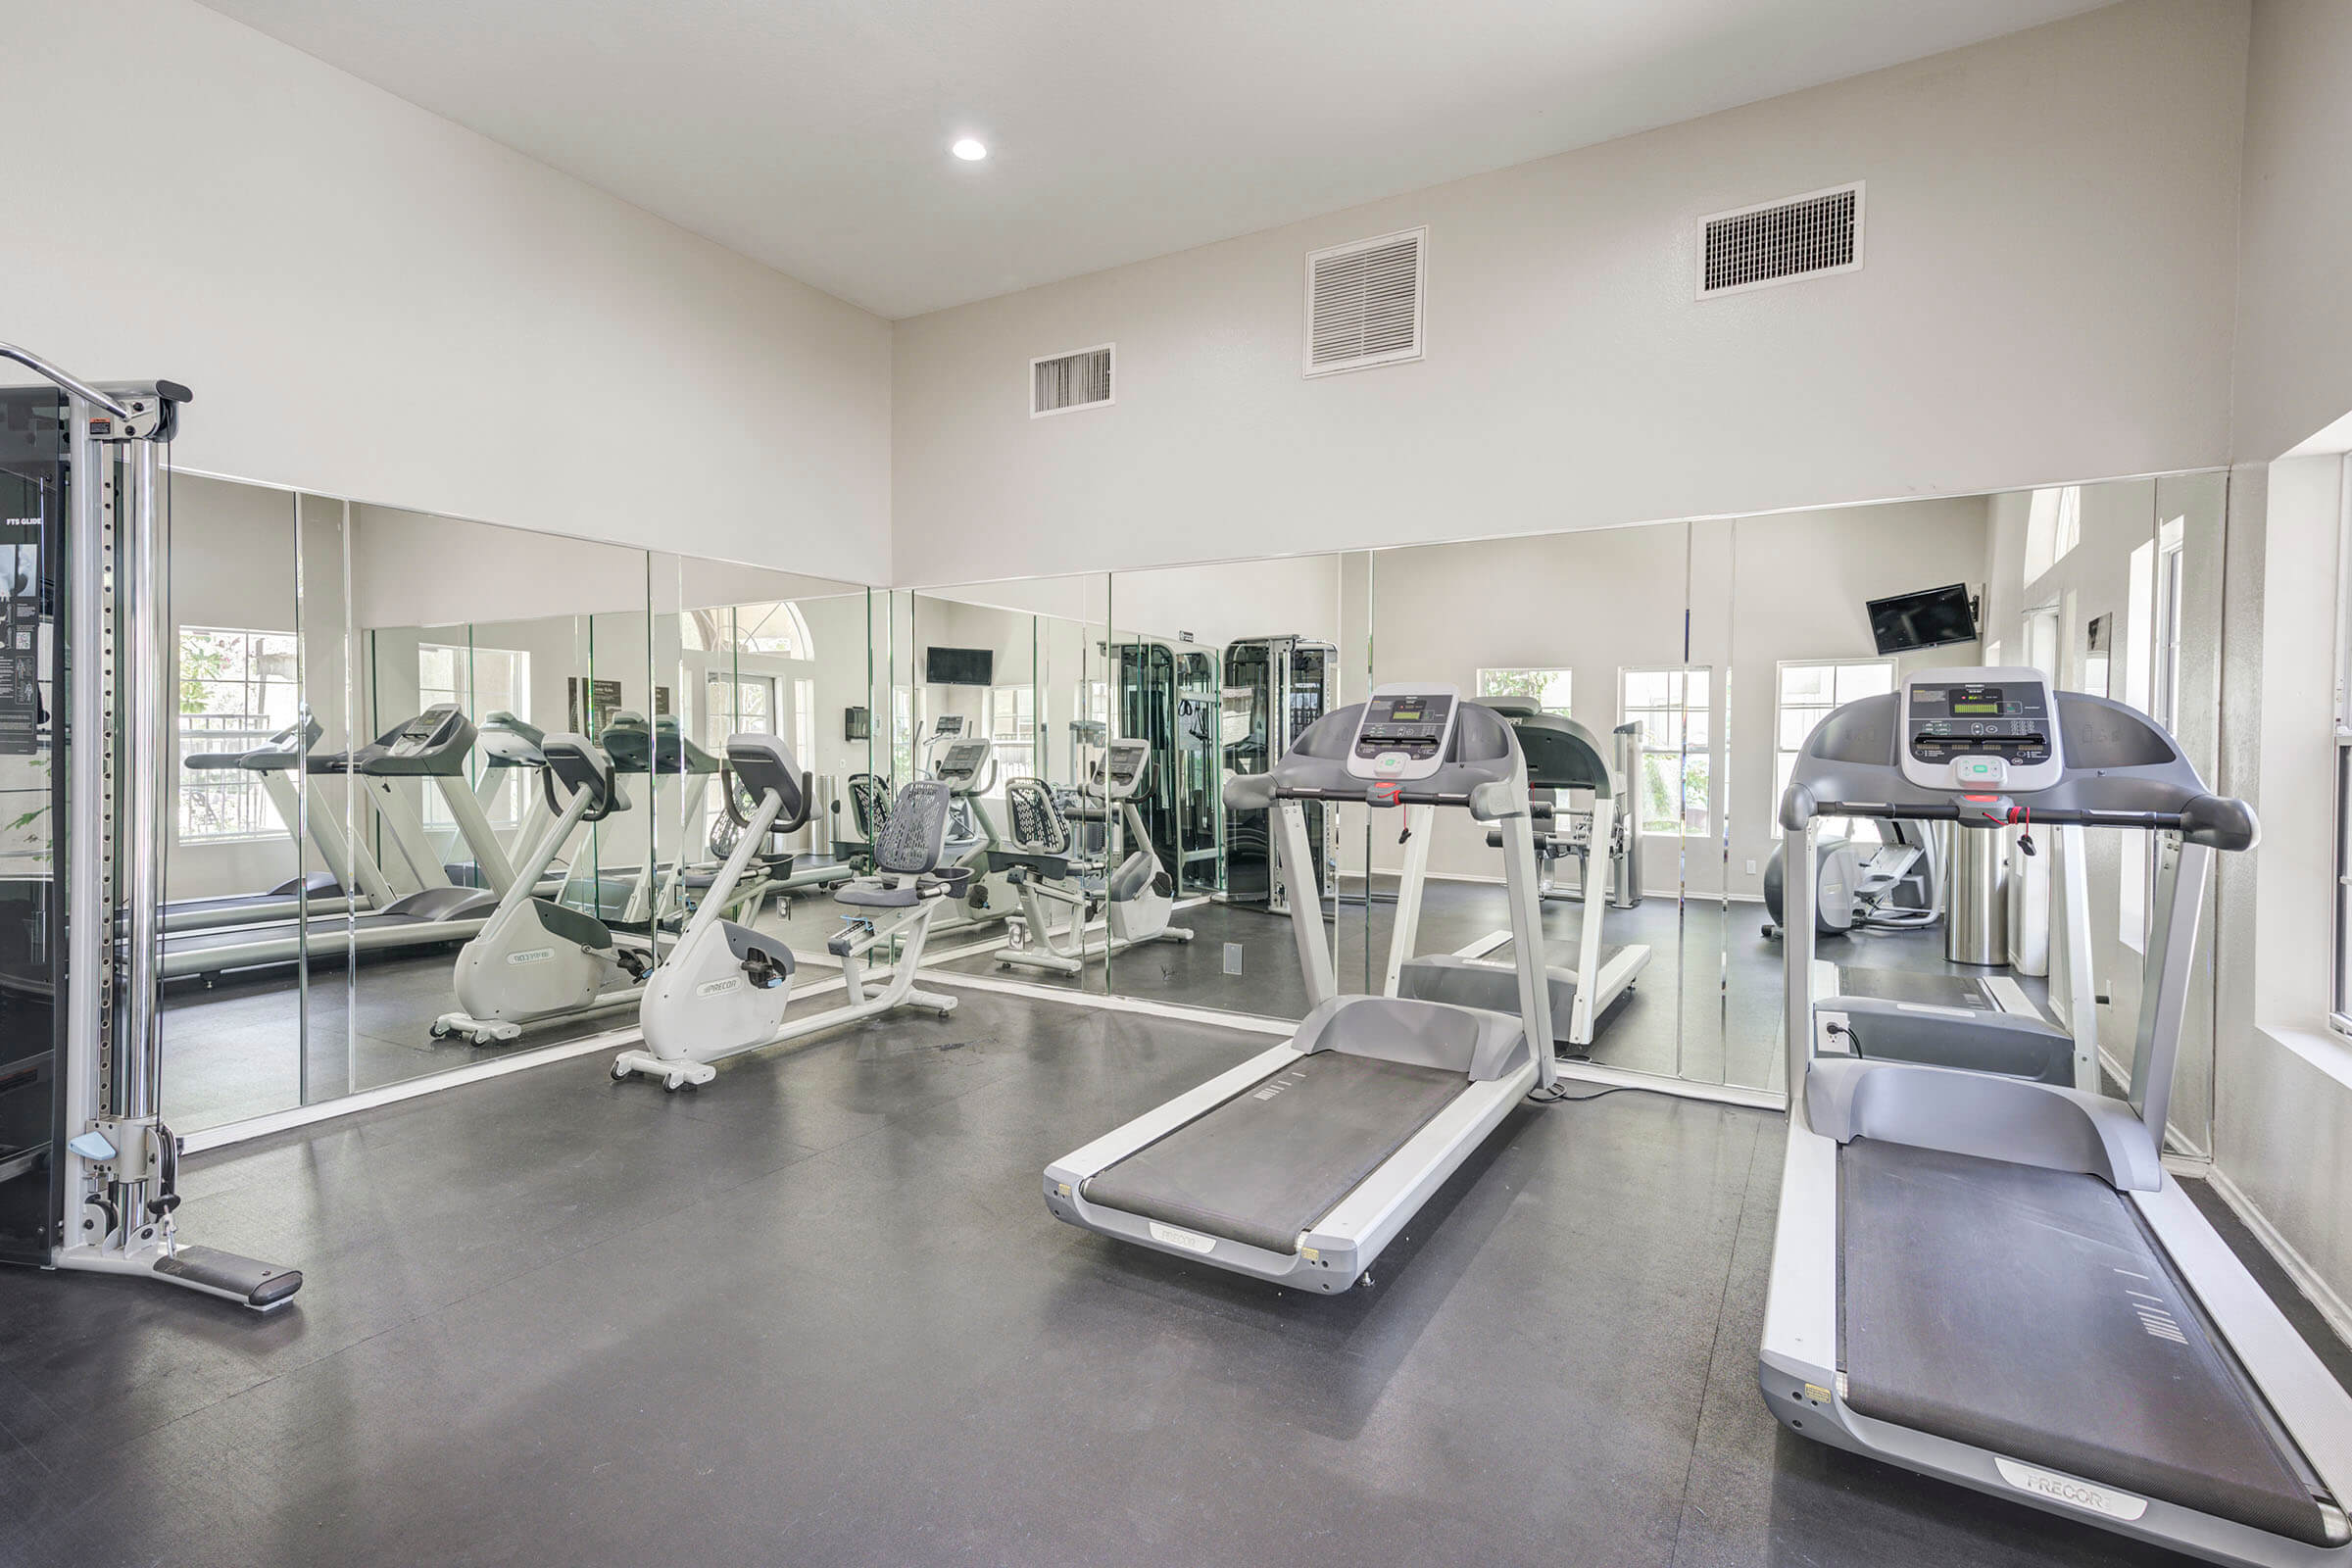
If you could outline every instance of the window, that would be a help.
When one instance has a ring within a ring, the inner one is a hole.
[[[1621,721],[1642,725],[1642,772],[1640,796],[1642,832],[1699,837],[1707,834],[1711,764],[1708,715],[1711,672],[1706,666],[1622,671]]]
[[[813,769],[816,750],[815,715],[815,683],[813,679],[804,677],[793,680],[793,746],[796,760],[803,769]]]
[[[994,746],[999,780],[1037,776],[1035,749],[1035,689],[1030,685],[992,688],[989,701],[989,733]]]
[[[2080,544],[2082,490],[2078,485],[2034,491],[2031,497],[2026,541],[2024,582],[2031,585],[2074,550]]]
[[[736,676],[721,672],[705,674],[705,748],[710,755],[723,760],[728,737],[742,732],[776,733],[773,704],[775,685],[772,678],[763,676]],[[704,808],[714,811],[721,808],[719,798],[712,792],[713,779],[703,780]]]
[[[262,630],[182,626],[177,643],[178,737],[180,756],[249,751],[298,720],[300,710],[295,635]],[[181,843],[265,838],[290,831],[255,774],[242,770],[192,770],[181,767],[178,790],[178,833]]]
[[[1896,666],[1892,660],[1784,662],[1778,665],[1775,772],[1773,796],[1765,810],[1775,838],[1780,836],[1779,806],[1803,744],[1817,724],[1837,708],[1862,698],[1892,693],[1896,683]],[[1855,818],[1842,825],[1849,830],[1863,825],[1864,819]]]
[[[692,611],[681,623],[681,644],[687,652],[741,652],[801,661],[814,660],[813,640],[804,616],[794,602],[776,602]]]
[[[2184,543],[2185,517],[2177,517],[2163,524],[2159,534],[2156,587],[2152,715],[2170,731],[2178,732],[2180,714]]]
[[[2352,456],[2346,456],[2339,483],[2343,508],[2339,535],[2335,699],[2335,884],[2333,944],[2335,959],[2328,1021],[2337,1034],[2352,1037]]]
[[[1572,670],[1567,668],[1481,668],[1478,672],[1478,695],[1482,698],[1497,697],[1514,698],[1535,702],[1543,712],[1565,717],[1571,714]]]
[[[422,643],[418,645],[419,709],[453,703],[479,720],[499,711],[528,721],[529,654],[518,650]],[[496,793],[482,801],[483,809],[494,827],[511,828],[519,823],[524,807],[531,798],[523,777],[530,769],[503,768],[495,771]],[[438,789],[423,791],[424,820],[428,827],[453,828],[456,822]]]

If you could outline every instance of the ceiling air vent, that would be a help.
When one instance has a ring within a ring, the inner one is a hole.
[[[1303,372],[1310,376],[1418,359],[1422,354],[1422,300],[1427,228],[1423,227],[1317,251],[1306,257],[1306,342]]]
[[[1064,354],[1031,360],[1031,413],[1033,417],[1114,404],[1113,379],[1114,345],[1107,344]]]
[[[1857,270],[1862,264],[1863,183],[1857,183],[1701,218],[1697,292],[1700,298],[1785,283],[1804,277]]]

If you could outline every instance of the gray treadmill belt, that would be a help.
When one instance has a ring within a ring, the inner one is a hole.
[[[1299,1238],[1464,1091],[1468,1081],[1457,1071],[1321,1051],[1294,1063],[1089,1179],[1081,1189],[1088,1201],[1285,1254],[1294,1251]]]
[[[2323,1489],[2149,1238],[2130,1202],[2098,1178],[1864,1139],[1840,1152],[1840,1335],[1851,1408],[1856,1412],[2319,1545],[2329,1544],[2319,1501]]]
[[[1925,1004],[1955,1006],[1997,1011],[1999,1006],[1980,977],[1880,968],[1839,966],[1837,994]]]

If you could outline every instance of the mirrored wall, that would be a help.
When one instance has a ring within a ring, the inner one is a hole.
[[[2218,644],[2226,475],[2201,473],[2013,492],[894,595],[907,653],[894,710],[919,772],[953,733],[983,734],[995,751],[972,833],[1034,854],[1033,833],[1078,853],[1021,867],[1001,852],[991,863],[1013,883],[942,946],[939,967],[1281,1019],[1306,1010],[1284,864],[1264,816],[1226,806],[1224,782],[1260,769],[1308,724],[1387,681],[1437,680],[1507,709],[1520,732],[1547,827],[1541,843],[1546,967],[1577,976],[1554,1031],[1567,1057],[1770,1103],[1783,1094],[1778,800],[1798,746],[1837,705],[1894,689],[1911,671],[1975,663],[2034,665],[2064,688],[2106,695],[2158,716],[2209,776],[2219,764]],[[2145,838],[2085,830],[2075,857],[2022,846],[1852,822],[1831,833],[1858,872],[1850,906],[1817,915],[1820,957],[1864,992],[1973,997],[1971,1004],[2034,1008],[2073,1031],[2113,1084],[2127,1076],[2155,865]],[[1310,875],[1344,989],[1412,989],[1414,960],[1509,970],[1500,850],[1463,813],[1441,813],[1417,846],[1396,812],[1309,808]],[[2174,1111],[2176,1145],[2201,1150],[2210,1120],[2210,974],[2201,964]],[[1075,966],[1015,961],[1041,922],[1070,936]],[[1103,801],[1102,765],[1122,746],[1145,760],[1124,806]],[[1120,916],[1114,885],[1159,889],[1165,905]],[[1012,799],[1052,800],[1054,812],[1015,810]]]
[[[174,494],[178,798],[167,872],[165,1103],[181,1131],[201,1130],[634,1025],[636,986],[701,902],[724,846],[717,760],[736,730],[783,735],[837,797],[890,740],[870,719],[876,701],[866,591],[851,585],[183,475]],[[734,897],[748,919],[814,933],[828,922],[797,914],[811,893],[841,876],[835,815],[822,809],[786,834]],[[466,946],[508,896],[535,903],[531,939],[466,962]]]
[[[961,880],[913,957],[934,974],[1293,1020],[1308,1009],[1292,907],[1304,897],[1343,989],[1411,992],[1433,967],[1510,974],[1500,849],[1462,812],[1441,812],[1417,842],[1398,812],[1310,805],[1296,866],[1269,813],[1226,799],[1321,718],[1391,681],[1440,681],[1505,710],[1520,733],[1538,802],[1546,968],[1572,977],[1554,1030],[1568,1058],[1767,1103],[1782,1093],[1778,800],[1797,749],[1825,713],[1939,665],[2023,664],[2158,716],[2209,776],[2221,760],[2217,670],[2227,477],[2197,473],[1999,494],[1127,572],[888,591],[192,477],[180,479],[174,568],[181,790],[172,856],[167,1095],[180,1125],[212,1126],[631,1025],[636,981],[707,899],[791,947],[811,1006],[870,912],[841,901],[909,785],[941,785],[950,804],[937,860]],[[2085,831],[2072,849],[1852,823],[1814,846],[1851,869],[1841,906],[1815,910],[1821,956],[1849,988],[2041,1010],[2117,1079],[2126,1076],[2157,862],[2144,838]],[[604,933],[615,966],[563,1006],[466,966],[462,945],[518,885],[569,935]],[[767,737],[803,779],[805,806],[767,831],[732,888],[713,875],[757,820],[759,800],[723,767],[734,736]],[[2203,1149],[2211,1113],[2211,971],[2199,963],[2174,1113],[2179,1147]],[[563,736],[585,736],[612,778],[586,792]]]

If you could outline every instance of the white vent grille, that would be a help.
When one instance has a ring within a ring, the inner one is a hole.
[[[1422,354],[1422,303],[1427,228],[1418,228],[1318,251],[1306,258],[1306,341],[1303,373],[1316,375],[1418,359]]]
[[[1857,270],[1862,264],[1863,183],[1847,185],[1700,219],[1697,293],[1701,298],[1778,284],[1810,276]]]
[[[1109,405],[1115,401],[1113,382],[1114,345],[1107,344],[1064,354],[1035,359],[1031,362],[1031,417]]]

